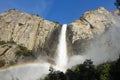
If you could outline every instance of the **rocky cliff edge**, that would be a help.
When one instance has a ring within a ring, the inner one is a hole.
[[[59,23],[46,20],[45,20],[37,15],[33,14],[34,15],[27,14],[29,13],[22,12],[18,10],[10,10],[8,11],[0,14],[0,66],[6,66],[20,62],[24,62],[27,60],[33,60],[34,58],[36,59],[39,55],[44,56],[54,57],[55,53],[56,53],[57,49],[58,40],[61,28],[61,26]],[[69,56],[75,54],[79,54],[83,52],[87,44],[89,44],[89,41],[94,38],[97,35],[104,33],[110,26],[111,25],[116,23],[116,21],[113,15],[117,15],[114,13],[110,12],[104,8],[102,7],[101,7],[96,10],[85,12],[81,18],[69,24],[68,23],[67,34],[67,40],[68,50]]]

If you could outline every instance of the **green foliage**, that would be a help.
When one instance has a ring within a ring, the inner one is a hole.
[[[77,65],[74,70],[68,69],[66,73],[67,74],[60,73],[62,74],[58,73],[57,74],[54,72],[49,74],[45,79],[46,80],[96,80],[96,76],[95,78],[96,74],[95,75],[96,71],[92,63],[94,63],[90,60],[86,60],[83,64]],[[87,62],[87,66],[86,64]]]
[[[39,17],[39,14],[35,14],[35,15]]]
[[[66,78],[63,72],[58,71],[54,71],[56,72],[49,73],[47,77],[46,76],[44,80],[66,80]]]
[[[111,65],[108,63],[104,63],[106,64],[102,64],[97,67],[97,72],[99,75],[98,76],[99,80],[109,80],[110,78],[110,73],[109,75],[110,67]]]
[[[39,17],[39,14],[31,14],[36,16]]]
[[[55,21],[53,21],[54,23],[59,24],[59,22]]]
[[[120,55],[119,58],[116,62],[112,63],[112,65],[110,71],[111,79],[109,80],[120,80]]]
[[[7,43],[14,44],[15,44],[17,43],[12,40],[8,41],[7,42]]]
[[[78,76],[78,74],[76,74],[73,70],[69,69],[66,71],[66,76],[68,80],[77,80]]]
[[[21,45],[19,45],[19,50],[16,51],[16,56],[33,56],[32,51],[27,49],[27,48]]]
[[[96,78],[96,71],[92,61],[87,59],[84,63],[77,66],[75,70],[75,74],[77,75],[77,79],[75,80],[95,80]]]
[[[3,45],[7,43],[4,41],[0,41],[0,45]]]
[[[10,9],[7,11],[17,10],[14,8]]]
[[[47,77],[45,77],[45,80],[57,80],[57,75],[54,71],[54,73],[49,73]]]
[[[0,60],[0,67],[3,67],[5,64],[5,60]]]
[[[16,64],[16,62],[14,61],[10,61],[9,64],[12,65]]]
[[[16,44],[12,39],[11,40],[6,42],[2,40],[1,42],[0,40],[0,45],[9,44]]]
[[[89,59],[85,60],[83,64],[80,64],[75,67],[71,69],[68,69],[65,74],[61,74],[63,75],[58,77],[59,74],[55,72],[48,74],[44,80],[120,80],[119,78],[120,76],[120,56],[119,59],[117,61],[111,62],[107,63],[109,62],[107,62],[96,66],[92,64],[94,63]],[[61,79],[60,77],[64,77],[63,76],[65,77]]]

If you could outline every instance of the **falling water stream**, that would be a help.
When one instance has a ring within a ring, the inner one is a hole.
[[[61,33],[59,37],[58,51],[56,59],[56,63],[58,66],[65,67],[67,66],[68,59],[67,52],[67,47],[66,38],[66,34],[67,24],[64,24],[62,27]]]
[[[66,34],[67,24],[64,24],[62,27],[61,32],[59,38],[59,42],[57,50],[57,52],[58,50],[57,55],[55,59],[56,65],[53,65],[49,63],[47,62],[34,62],[21,64],[12,66],[5,69],[1,69],[0,72],[0,80],[37,80],[43,77],[49,73],[49,67],[52,65],[52,66],[55,70],[59,70],[65,72],[67,68],[67,64],[68,60],[67,55],[67,47],[66,38]]]
[[[71,67],[77,64],[79,64],[86,59],[91,59],[95,62],[93,63],[99,64],[105,62],[109,60],[113,61],[118,58],[120,50],[120,38],[119,33],[120,35],[120,29],[119,24],[120,26],[119,20],[117,20],[118,22],[112,25],[111,26],[110,30],[108,30],[105,34],[101,36],[101,35],[92,42],[89,45],[84,53],[86,55],[75,55],[70,58],[68,63],[67,50],[66,36],[67,24],[64,24],[62,27],[61,32],[59,38],[59,43],[57,49],[57,55],[55,59],[56,66],[50,63],[46,62],[40,62],[40,61],[28,63],[21,64],[12,66],[4,69],[0,69],[0,80],[39,80],[49,73],[49,67],[52,66],[55,70],[59,70],[65,72],[67,68]],[[107,45],[108,41],[110,41],[111,44],[109,44],[110,46]]]

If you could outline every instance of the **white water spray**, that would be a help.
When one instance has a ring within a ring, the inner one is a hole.
[[[8,68],[1,70],[0,71],[0,80],[40,80],[44,78],[49,72],[49,70],[48,70],[50,65],[52,64],[46,63],[32,63],[26,64],[28,63],[24,64],[18,65],[12,67],[12,66]]]
[[[89,45],[88,46],[86,50],[88,51],[84,52],[85,55],[76,55],[72,57],[69,59],[69,63],[67,64],[68,59],[67,57],[66,34],[67,24],[63,25],[60,36],[59,40],[58,51],[56,61],[56,65],[52,65],[52,64],[46,62],[40,63],[33,63],[23,65],[19,65],[1,70],[0,71],[0,80],[32,80],[39,80],[41,78],[45,78],[43,77],[49,73],[49,68],[51,65],[54,69],[59,70],[65,72],[67,65],[70,68],[75,65],[84,62],[85,59],[91,59],[95,62],[93,63],[99,64],[104,62],[108,60],[113,60],[117,59],[120,51],[120,38],[119,33],[120,35],[120,29],[119,24],[120,26],[119,20],[116,21],[119,21],[115,24],[110,26],[113,26],[110,29],[110,30],[103,35],[102,36],[98,36],[98,38]],[[109,45],[107,44],[108,40],[110,44]]]
[[[20,65],[13,67],[2,70],[0,70],[0,78],[3,80],[9,80],[7,79],[11,80],[15,79],[26,80],[36,80],[42,78],[49,73],[49,66],[50,68],[51,64],[52,66],[55,70],[59,70],[65,72],[67,68],[67,60],[68,62],[67,53],[67,47],[66,38],[66,34],[67,24],[64,24],[62,27],[61,33],[59,38],[58,51],[56,61],[56,65],[53,65],[52,64],[48,63],[43,63],[45,62],[41,63],[32,63],[24,65],[21,65],[20,67]]]
[[[57,66],[60,66],[66,68],[67,66],[68,58],[67,53],[67,49],[66,36],[67,24],[63,24],[61,32],[59,38],[58,50],[57,55],[56,62]]]

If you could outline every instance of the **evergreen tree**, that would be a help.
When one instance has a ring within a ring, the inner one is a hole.
[[[77,74],[73,71],[70,69],[69,68],[66,72],[66,76],[67,80],[78,80],[77,77],[78,74]]]
[[[75,71],[77,75],[77,80],[95,80],[96,78],[96,71],[92,61],[89,59],[87,59],[83,64],[79,65],[76,67]]]
[[[104,63],[106,64],[102,64],[97,67],[97,70],[98,80],[109,80],[110,78],[110,73],[109,75],[110,68],[110,64],[108,63]]]
[[[59,71],[55,71],[51,73],[50,73],[46,76],[44,80],[66,80],[66,77],[64,73]]]
[[[119,59],[115,62],[112,64],[110,72],[111,78],[111,80],[120,80],[120,57],[119,55]]]

